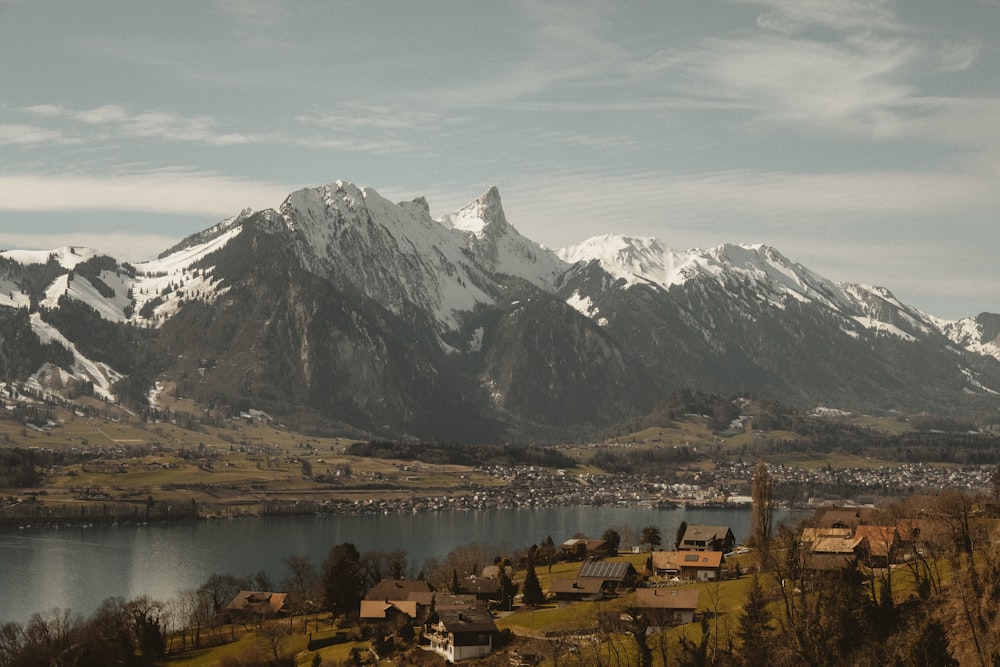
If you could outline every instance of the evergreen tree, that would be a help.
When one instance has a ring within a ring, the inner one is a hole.
[[[683,540],[683,537],[687,530],[688,525],[686,521],[682,520],[676,532],[674,544],[674,549],[678,550]]]
[[[613,555],[617,555],[621,542],[621,536],[614,528],[608,528],[601,537],[606,543],[605,547],[608,552]]]
[[[926,621],[920,629],[918,635],[909,650],[905,664],[908,667],[957,667],[960,663],[952,657],[946,632],[941,622],[935,619]]]
[[[766,665],[772,650],[772,641],[773,629],[770,624],[771,616],[767,608],[767,600],[758,575],[754,574],[750,584],[737,632],[742,644],[739,654],[741,664],[749,666]]]
[[[662,544],[662,539],[660,529],[652,524],[643,528],[641,532],[641,540],[642,544],[648,545],[651,550],[654,549]]]
[[[514,583],[507,571],[508,562],[505,558],[498,563],[498,574],[499,588],[498,592],[500,607],[510,610],[512,606],[512,601],[518,590],[518,585]]]
[[[545,597],[539,580],[535,570],[535,558],[537,549],[533,547],[528,554],[526,577],[523,586],[523,600],[524,604],[533,606],[545,603]]]
[[[324,603],[327,609],[336,615],[358,611],[363,593],[363,578],[361,568],[361,556],[353,543],[342,543],[335,546],[331,551],[323,566]]]

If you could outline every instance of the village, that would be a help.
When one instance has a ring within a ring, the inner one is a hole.
[[[974,511],[971,505],[960,505],[955,515],[944,504],[918,518],[862,506],[819,508],[793,532],[786,528],[763,548],[740,545],[729,525],[682,525],[666,547],[657,527],[643,528],[642,545],[621,552],[617,532],[609,529],[601,538],[576,534],[559,543],[536,545],[473,572],[461,573],[456,567],[445,581],[385,577],[357,596],[350,609],[343,609],[338,631],[312,634],[295,663],[320,665],[406,664],[587,665],[695,665],[698,645],[704,653],[711,634],[718,664],[763,664],[741,662],[736,647],[754,644],[745,634],[746,600],[733,598],[761,586],[766,574],[796,584],[788,599],[794,608],[797,596],[816,595],[821,588],[855,575],[859,590],[871,587],[875,598],[889,594],[890,605],[902,608],[946,585],[940,561],[957,552],[990,548],[986,524],[961,513]],[[243,626],[249,634],[267,635],[263,628],[269,623],[310,626],[301,593],[241,590],[220,613],[227,623]],[[324,604],[335,606],[331,571],[324,565]],[[333,654],[344,656],[340,662],[327,660]],[[768,623],[764,635],[775,634]],[[965,498],[956,492],[949,500]]]

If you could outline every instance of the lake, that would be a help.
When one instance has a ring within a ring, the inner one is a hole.
[[[359,551],[405,549],[411,569],[418,573],[426,557],[442,557],[456,547],[477,542],[494,546],[501,552],[540,543],[549,535],[558,544],[578,532],[597,538],[607,529],[629,527],[638,534],[644,526],[653,525],[661,529],[664,545],[671,545],[680,522],[730,526],[739,541],[748,536],[750,509],[657,509],[630,507],[553,507],[539,508],[260,518],[140,525],[10,529],[0,530],[0,622],[16,621],[24,624],[33,613],[60,607],[88,617],[106,597],[118,596],[128,599],[144,594],[166,601],[183,589],[199,587],[213,572],[245,577],[263,569],[276,585],[287,575],[282,561],[289,555],[307,555],[319,569],[333,545],[352,541]],[[776,524],[788,513],[777,513]]]

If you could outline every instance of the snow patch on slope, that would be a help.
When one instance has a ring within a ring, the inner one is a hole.
[[[44,383],[56,381],[64,385],[70,378],[81,382],[88,381],[93,383],[94,393],[98,397],[111,401],[115,400],[112,390],[113,384],[125,376],[104,363],[92,361],[79,352],[75,345],[67,339],[55,328],[43,321],[38,313],[32,313],[30,320],[32,328],[43,344],[54,342],[61,345],[71,352],[75,360],[70,369],[60,369],[57,374],[51,364],[46,364],[28,379],[28,385],[40,389],[51,390],[52,386]]]
[[[962,349],[984,356],[990,356],[1000,361],[1000,345],[996,339],[989,341],[984,340],[985,336],[982,325],[974,318],[965,318],[956,321],[952,321],[935,318],[931,318],[942,334]]]
[[[493,304],[493,297],[480,287],[490,282],[465,254],[466,238],[462,231],[447,228],[431,219],[425,205],[418,201],[394,204],[370,188],[361,189],[351,183],[338,181],[322,187],[302,189],[291,194],[281,206],[280,212],[289,230],[293,232],[302,262],[309,271],[328,278],[346,277],[367,296],[399,315],[413,303],[431,313],[441,329],[457,328],[459,312],[471,310],[478,304]]]

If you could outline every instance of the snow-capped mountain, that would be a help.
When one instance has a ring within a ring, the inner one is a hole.
[[[242,212],[178,243],[153,261],[132,266],[88,249],[68,247],[46,253],[10,251],[0,254],[0,366],[3,378],[68,393],[90,393],[107,400],[141,403],[165,386],[217,410],[260,408],[304,428],[461,439],[551,438],[589,432],[642,414],[672,390],[687,386],[719,391],[758,390],[792,403],[861,408],[995,408],[1000,389],[1000,316],[987,314],[956,322],[941,320],[901,303],[885,288],[831,282],[766,245],[722,245],[706,250],[673,250],[657,239],[603,235],[554,252],[524,237],[508,222],[495,187],[456,212],[432,220],[426,200],[391,203],[374,190],[339,181],[291,193],[277,209]]]

